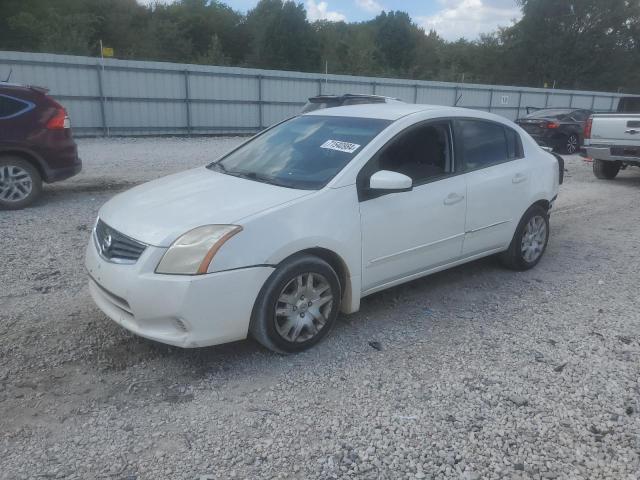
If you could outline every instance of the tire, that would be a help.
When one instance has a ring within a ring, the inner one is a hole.
[[[30,205],[40,196],[42,189],[42,180],[40,174],[32,164],[22,158],[13,156],[4,156],[0,158],[0,209],[16,210],[24,208]]]
[[[576,134],[569,134],[564,138],[560,148],[561,153],[570,155],[574,154],[578,152],[580,147],[580,137]]]
[[[606,179],[610,180],[615,178],[619,172],[621,168],[621,162],[617,161],[607,161],[595,159],[593,161],[593,172],[596,178],[601,179]]]
[[[503,252],[500,256],[501,261],[507,267],[514,270],[524,271],[532,268],[539,262],[545,252],[549,237],[549,216],[547,211],[539,205],[534,205],[526,211],[518,225],[513,238],[507,251]],[[535,232],[535,228],[532,222],[542,230],[535,234],[529,232]]]
[[[342,291],[338,275],[328,263],[317,257],[310,255],[296,255],[282,263],[271,275],[262,288],[254,306],[249,329],[251,334],[257,341],[270,350],[281,353],[296,353],[310,348],[327,335],[335,323],[340,307]],[[313,286],[309,288],[309,277]]]

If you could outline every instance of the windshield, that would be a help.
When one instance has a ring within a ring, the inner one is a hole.
[[[208,168],[231,175],[291,188],[304,189],[320,189],[325,185],[356,155],[391,122],[387,120],[331,116],[307,115],[293,118],[261,134],[217,162],[210,164]]]
[[[574,110],[564,109],[548,109],[544,110],[539,110],[528,115],[529,118],[552,118],[561,119],[569,115],[574,112]]]

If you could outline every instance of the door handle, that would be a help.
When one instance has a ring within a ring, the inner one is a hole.
[[[527,176],[523,174],[519,173],[512,178],[512,183],[516,184],[521,183],[527,180]]]
[[[640,131],[639,131],[635,129],[629,129],[624,131],[626,132],[624,133],[631,134],[636,134],[640,133]]]
[[[443,201],[444,205],[453,205],[457,203],[458,203],[464,199],[464,195],[459,195],[456,193],[450,193]]]

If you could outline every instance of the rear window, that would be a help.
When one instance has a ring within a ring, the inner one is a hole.
[[[6,95],[0,94],[0,119],[5,119],[13,117],[18,115],[30,109],[31,108],[31,104],[22,100]]]
[[[623,113],[640,113],[640,98],[632,97],[628,97],[626,98],[621,98],[619,102],[618,108],[618,112]]]
[[[528,115],[528,118],[550,118],[561,119],[566,117],[575,111],[574,110],[564,109],[542,109],[544,110],[539,110]]]

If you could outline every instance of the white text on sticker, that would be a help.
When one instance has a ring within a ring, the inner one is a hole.
[[[356,151],[360,146],[360,145],[347,142],[340,141],[334,140],[328,140],[320,146],[322,148],[329,149],[348,153],[352,153]]]

